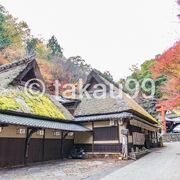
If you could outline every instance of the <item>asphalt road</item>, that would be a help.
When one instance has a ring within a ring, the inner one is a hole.
[[[103,180],[180,180],[180,142],[176,142],[172,143],[168,143],[164,145],[166,146],[162,148],[157,150],[134,162],[122,168],[121,168],[109,175],[104,177]]]

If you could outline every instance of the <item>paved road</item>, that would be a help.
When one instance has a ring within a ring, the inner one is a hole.
[[[126,166],[103,178],[103,180],[180,180],[180,142],[177,142],[173,143],[169,143],[164,145],[167,146],[151,153],[144,157]]]

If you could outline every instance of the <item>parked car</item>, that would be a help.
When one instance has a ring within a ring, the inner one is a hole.
[[[84,159],[85,157],[85,152],[83,148],[75,148],[75,147],[71,150],[70,155],[70,157],[74,159]]]
[[[180,133],[180,125],[178,125],[171,131],[174,133]]]

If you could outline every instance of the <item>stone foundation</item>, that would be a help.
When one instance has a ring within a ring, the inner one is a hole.
[[[162,138],[163,136],[163,142],[178,142],[179,141],[180,143],[180,133],[166,133],[168,134],[163,134]]]
[[[93,158],[98,159],[96,158],[105,159],[122,159],[123,158],[121,153],[100,153],[96,152],[98,153],[94,152],[96,153],[86,153],[86,158],[95,159]]]

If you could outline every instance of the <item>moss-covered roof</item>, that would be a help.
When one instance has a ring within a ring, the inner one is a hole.
[[[36,96],[34,97],[29,96],[23,91],[12,89],[10,89],[0,93],[0,110],[13,111],[21,113],[31,114],[33,115],[62,120],[72,120],[73,118],[69,112],[69,111],[58,102],[50,96],[46,94],[46,95],[41,96],[37,97]]]

